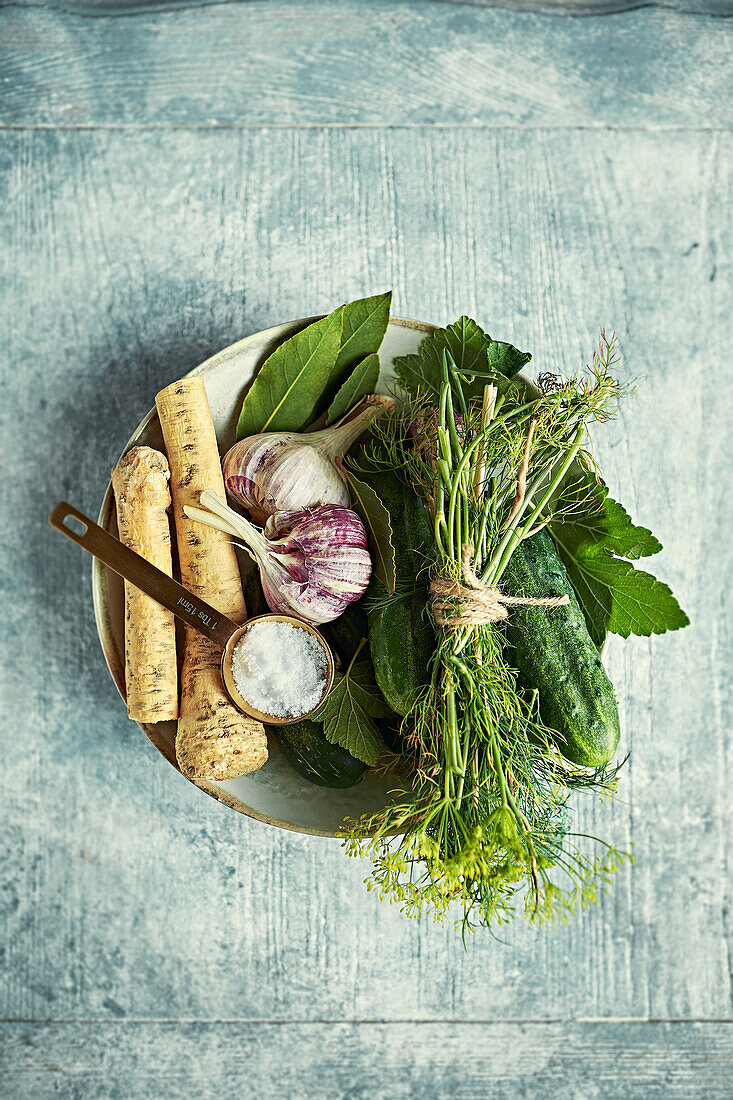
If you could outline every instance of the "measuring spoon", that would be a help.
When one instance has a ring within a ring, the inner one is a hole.
[[[285,726],[309,717],[317,707],[302,715],[286,718],[273,716],[257,710],[239,692],[233,675],[232,662],[235,648],[252,624],[261,621],[285,622],[308,633],[319,641],[327,662],[324,690],[319,704],[331,689],[334,677],[334,659],[328,643],[316,628],[291,616],[276,614],[258,616],[241,625],[219,612],[138,554],[68,503],[61,502],[52,509],[49,519],[51,525],[198,632],[222,648],[221,671],[224,685],[235,706],[245,714],[267,724]],[[70,519],[76,521],[81,530],[67,525]]]

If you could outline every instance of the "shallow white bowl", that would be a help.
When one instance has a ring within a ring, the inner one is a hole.
[[[321,788],[306,781],[289,766],[271,737],[269,761],[258,772],[221,783],[201,781],[195,785],[237,811],[280,827],[317,835],[336,835],[343,821],[385,806],[395,782],[375,777],[370,773],[352,789],[336,790]],[[314,318],[285,323],[254,334],[220,351],[190,373],[203,377],[222,455],[235,440],[235,428],[244,393],[258,367],[277,345]],[[120,694],[124,697],[124,599],[122,579],[95,559],[93,565],[93,593],[96,623],[107,665]],[[425,336],[434,330],[431,325],[395,318],[390,321],[380,352],[381,371],[378,389],[385,391],[393,380],[393,358],[417,351]],[[174,749],[175,722],[141,725],[141,729],[171,765],[177,768]],[[135,430],[124,450],[139,444],[164,449],[157,413],[153,408]],[[100,510],[99,524],[117,534],[114,503],[110,484]]]

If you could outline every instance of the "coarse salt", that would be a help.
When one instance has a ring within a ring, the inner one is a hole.
[[[324,693],[328,672],[328,658],[319,639],[307,631],[290,623],[270,620],[253,623],[236,646],[232,658],[232,672],[237,688],[246,701],[261,713],[280,718],[297,718],[309,713],[320,703]]]

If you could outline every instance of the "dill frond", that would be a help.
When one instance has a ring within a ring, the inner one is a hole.
[[[612,796],[619,768],[581,769],[565,760],[539,716],[537,696],[522,692],[504,654],[502,630],[495,622],[441,631],[431,667],[431,680],[401,724],[411,774],[411,786],[383,810],[347,824],[346,852],[373,861],[367,885],[411,917],[456,920],[466,935],[478,926],[497,927],[522,912],[530,922],[566,919],[570,913],[594,902],[627,855],[597,841],[601,854],[587,854],[569,828],[568,798],[577,789]],[[574,459],[588,472],[594,472],[586,426],[614,414],[623,390],[615,374],[619,359],[617,342],[603,332],[590,366],[570,378],[540,374],[538,396],[528,393],[525,384],[488,373],[461,372],[446,355],[441,392],[411,399],[401,419],[376,420],[370,441],[348,460],[355,472],[395,471],[412,492],[419,492],[435,525],[435,567],[443,578],[462,579],[464,547],[470,546],[474,571],[486,585],[498,584],[515,547],[556,509],[569,516],[588,502],[588,480],[564,478]],[[489,417],[485,401],[466,401],[462,383],[484,376],[494,392]],[[518,492],[517,469],[522,467],[525,486]]]

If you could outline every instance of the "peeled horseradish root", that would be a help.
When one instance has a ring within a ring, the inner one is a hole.
[[[125,581],[125,676],[127,709],[130,718],[141,723],[156,723],[178,718],[178,679],[174,615],[130,582]],[[115,500],[119,535],[121,542],[170,576],[172,572],[171,538],[168,511],[171,503],[168,462],[162,453],[148,447],[134,447],[121,458],[111,475]]]
[[[208,490],[224,495],[224,488],[215,431],[202,379],[193,376],[172,384],[157,395],[156,403],[171,468],[171,486],[182,584],[239,624],[247,619],[239,569],[233,546],[214,531],[188,519],[185,508],[198,502],[202,492]],[[183,774],[192,779],[225,780],[257,770],[266,762],[268,754],[264,726],[242,714],[233,704],[224,687],[220,672],[221,648],[187,626],[185,653],[181,676],[180,714],[176,740],[176,758]]]

